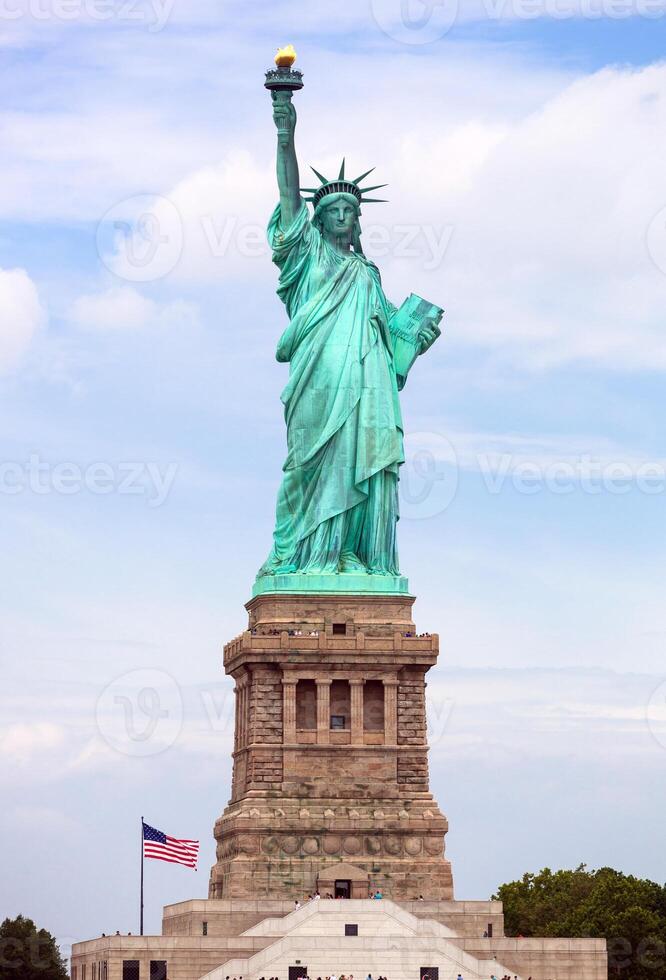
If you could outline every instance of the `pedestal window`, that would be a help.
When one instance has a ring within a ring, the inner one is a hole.
[[[331,685],[330,692],[330,706],[331,730],[350,730],[351,726],[351,695],[349,682],[345,680],[334,680]]]
[[[314,731],[317,727],[317,693],[315,680],[298,680],[296,691],[296,726],[298,730]]]
[[[364,686],[363,695],[363,727],[366,732],[383,732],[385,721],[384,688],[382,681],[378,680],[367,680]]]

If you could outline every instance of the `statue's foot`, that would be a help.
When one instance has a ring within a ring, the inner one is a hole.
[[[282,564],[265,564],[259,571],[258,576],[272,576],[297,572],[297,566],[292,563],[284,563]]]
[[[389,575],[394,576],[400,576],[400,571],[396,568],[392,569],[375,565],[368,565],[365,570],[368,574],[372,575],[385,576]]]
[[[359,573],[364,574],[368,571],[365,565],[354,553],[346,552],[341,555],[339,566],[339,572],[344,573]]]

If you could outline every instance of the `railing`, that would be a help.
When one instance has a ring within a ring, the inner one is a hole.
[[[417,652],[437,653],[439,648],[439,634],[431,634],[420,636],[406,636],[399,631],[387,636],[367,636],[362,631],[353,636],[332,635],[321,632],[317,635],[292,635],[286,630],[276,634],[264,634],[247,631],[241,634],[224,646],[224,658],[229,660],[243,651],[269,651],[290,650],[339,652],[364,650],[370,652]]]

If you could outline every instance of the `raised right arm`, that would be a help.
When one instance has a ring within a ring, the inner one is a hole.
[[[289,95],[275,92],[273,96],[273,117],[278,130],[277,159],[277,177],[283,225],[288,227],[300,211],[302,201],[299,184],[299,171],[295,148],[294,133],[296,125],[296,111]]]

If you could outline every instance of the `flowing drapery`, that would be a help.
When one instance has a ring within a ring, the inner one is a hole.
[[[281,396],[286,418],[288,451],[277,503],[273,549],[260,574],[300,571],[325,572],[364,570],[376,573],[398,574],[396,538],[398,470],[403,460],[402,424],[388,323],[393,308],[384,296],[377,268],[361,254],[337,252],[310,221],[305,203],[289,227],[283,227],[279,204],[270,219],[268,233],[274,260],[280,270],[278,292],[291,320],[278,344],[277,360],[290,363],[290,378]]]

